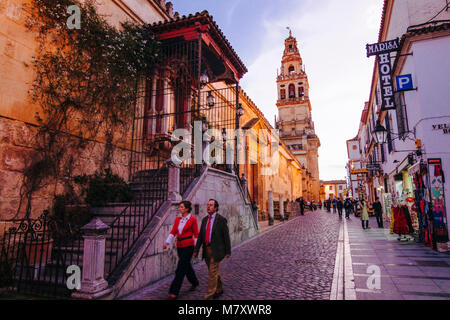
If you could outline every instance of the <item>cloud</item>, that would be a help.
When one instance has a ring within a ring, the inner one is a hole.
[[[228,26],[232,21],[232,20],[234,13],[236,9],[239,5],[241,1],[242,0],[235,0],[229,9],[229,10],[226,15],[226,19]]]

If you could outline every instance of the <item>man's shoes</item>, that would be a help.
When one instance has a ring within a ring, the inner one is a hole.
[[[198,284],[196,285],[191,285],[190,289],[189,290],[189,291],[193,292],[191,291],[195,291],[198,286]]]
[[[176,300],[177,298],[177,296],[173,294],[169,295],[169,296],[167,300]]]
[[[221,296],[224,292],[222,289],[221,291],[217,292],[213,295],[213,298],[216,299]]]

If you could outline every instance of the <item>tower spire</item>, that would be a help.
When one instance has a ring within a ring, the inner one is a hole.
[[[288,30],[289,30],[289,37],[292,37],[292,31],[290,27],[289,26],[285,28]]]

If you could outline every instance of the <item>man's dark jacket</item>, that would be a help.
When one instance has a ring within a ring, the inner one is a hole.
[[[382,206],[380,202],[378,201],[377,201],[373,203],[373,207],[375,214],[377,214],[381,215],[382,213]]]
[[[211,244],[210,242],[213,257],[216,262],[220,262],[227,254],[231,254],[231,244],[230,240],[229,231],[226,218],[216,213],[213,225],[211,231]],[[201,246],[203,246],[202,257],[204,260],[207,257],[206,252],[206,245],[204,244],[207,224],[208,223],[209,215],[208,215],[204,218],[203,218],[197,242],[195,248],[194,252],[199,252]]]

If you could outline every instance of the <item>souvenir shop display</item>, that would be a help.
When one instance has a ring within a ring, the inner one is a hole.
[[[430,233],[428,232],[428,228],[430,219],[429,214],[429,205],[430,201],[429,190],[427,184],[427,170],[425,166],[420,166],[420,170],[415,172],[413,179],[415,189],[414,194],[414,208],[417,215],[419,234],[419,241],[427,244],[431,243],[430,239]]]
[[[439,162],[431,163],[429,165],[430,172],[429,173],[430,182],[431,198],[431,209],[430,207],[432,225],[431,230],[434,234],[434,241],[437,243],[444,243],[449,241],[447,226],[447,219],[445,206],[444,191],[444,186],[445,178],[439,158]],[[435,243],[432,247],[436,248]]]
[[[406,204],[405,198],[400,198],[397,204],[393,208],[393,216],[394,220],[393,227],[393,233],[400,235],[398,239],[400,241],[406,241],[413,240],[412,234],[414,233],[414,229],[412,223],[411,217],[408,206]]]

